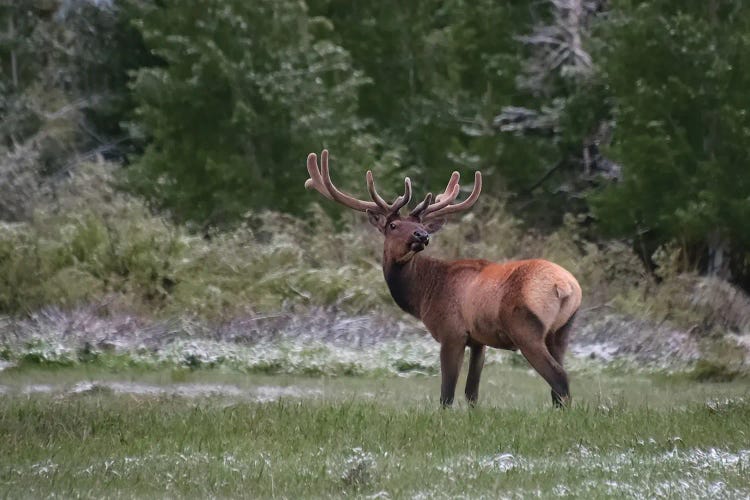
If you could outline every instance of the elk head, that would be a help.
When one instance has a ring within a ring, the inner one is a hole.
[[[402,265],[409,261],[429,244],[430,236],[441,228],[448,215],[469,209],[477,200],[481,191],[482,182],[481,173],[476,171],[473,190],[467,199],[459,203],[453,204],[460,191],[458,171],[453,173],[444,192],[433,198],[432,193],[428,193],[420,203],[406,215],[400,215],[400,210],[409,204],[412,194],[411,180],[407,176],[404,181],[404,193],[396,198],[392,203],[387,203],[377,192],[371,170],[366,171],[366,183],[372,201],[361,200],[341,191],[332,183],[328,164],[328,150],[323,150],[321,157],[321,165],[318,166],[316,153],[308,154],[307,167],[310,177],[305,183],[305,187],[314,189],[327,198],[355,210],[367,213],[370,222],[385,236],[384,255],[387,260]]]

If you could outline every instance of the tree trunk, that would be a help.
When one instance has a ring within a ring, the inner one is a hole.
[[[11,61],[11,69],[12,81],[14,90],[18,90],[18,80],[17,63],[15,49],[11,49],[10,55]],[[12,12],[8,18],[8,24],[9,38],[13,44],[15,40],[15,29],[13,17]]]
[[[714,229],[709,234],[707,239],[708,247],[708,253],[707,274],[727,280],[731,279],[731,271],[729,266],[730,262],[729,255],[729,242],[723,236],[718,229]]]

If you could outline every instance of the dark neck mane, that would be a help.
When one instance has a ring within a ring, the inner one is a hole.
[[[439,268],[445,265],[443,261],[417,254],[404,264],[398,264],[393,260],[384,255],[383,268],[385,279],[394,300],[401,309],[414,316],[421,319],[421,310],[423,303],[431,297],[440,292],[438,282],[435,278],[439,273]]]

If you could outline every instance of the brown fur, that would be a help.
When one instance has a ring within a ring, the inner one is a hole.
[[[317,190],[325,197],[357,211],[366,212],[370,221],[384,236],[383,272],[392,296],[400,307],[421,320],[441,346],[441,403],[445,406],[452,404],[459,373],[467,345],[471,351],[465,394],[470,405],[476,404],[486,346],[502,349],[520,350],[532,366],[551,386],[553,403],[558,406],[566,405],[570,399],[567,375],[562,365],[574,316],[581,303],[581,289],[575,278],[567,271],[554,263],[540,259],[498,263],[474,259],[449,262],[424,256],[420,253],[429,242],[429,235],[440,229],[446,216],[469,209],[476,201],[481,191],[482,179],[480,172],[475,172],[474,188],[466,199],[457,203],[459,174],[454,171],[444,192],[433,199],[431,192],[405,217],[399,216],[399,210],[408,205],[411,198],[411,182],[407,176],[404,182],[404,194],[389,205],[377,192],[371,170],[366,173],[366,180],[372,201],[360,200],[337,189],[330,178],[328,151],[323,150],[319,167],[315,153],[308,154],[307,169],[310,176],[304,186]]]
[[[448,406],[452,403],[465,348],[472,348],[465,396],[470,404],[476,404],[485,346],[502,349],[520,350],[534,368],[551,385],[553,402],[558,406],[566,404],[569,398],[568,379],[561,365],[573,316],[580,306],[582,294],[579,284],[569,272],[554,263],[540,259],[495,263],[484,260],[460,260],[449,262],[414,253],[403,265],[398,262],[411,252],[412,233],[422,226],[418,221],[391,217],[388,222],[398,221],[397,229],[381,228],[385,236],[383,263],[384,274],[392,296],[400,307],[422,321],[435,339],[441,344],[441,370],[442,374],[441,403]]]

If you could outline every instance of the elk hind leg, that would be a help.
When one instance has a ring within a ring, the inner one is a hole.
[[[479,385],[481,374],[484,364],[485,358],[486,346],[478,344],[470,344],[470,359],[469,368],[465,390],[465,396],[469,405],[473,407],[477,403],[479,392]]]
[[[564,407],[569,405],[570,399],[569,385],[567,374],[561,365],[552,356],[543,342],[520,350],[533,367],[545,380],[551,386],[551,395],[553,403],[556,407]]]
[[[465,347],[465,343],[446,342],[441,345],[440,355],[441,373],[441,390],[440,403],[444,408],[453,404],[457,382],[461,367],[463,362]]]
[[[550,352],[544,338],[545,331],[544,326],[537,316],[527,310],[518,310],[515,315],[511,328],[514,341],[523,355],[534,369],[541,375],[551,388],[552,403],[557,407],[568,406],[570,398],[569,387],[567,374],[561,365]]]
[[[545,341],[545,342],[550,353],[557,362],[563,367],[564,356],[567,349],[571,329],[572,329],[576,314],[574,313],[563,326],[559,328],[556,332],[550,332]]]

